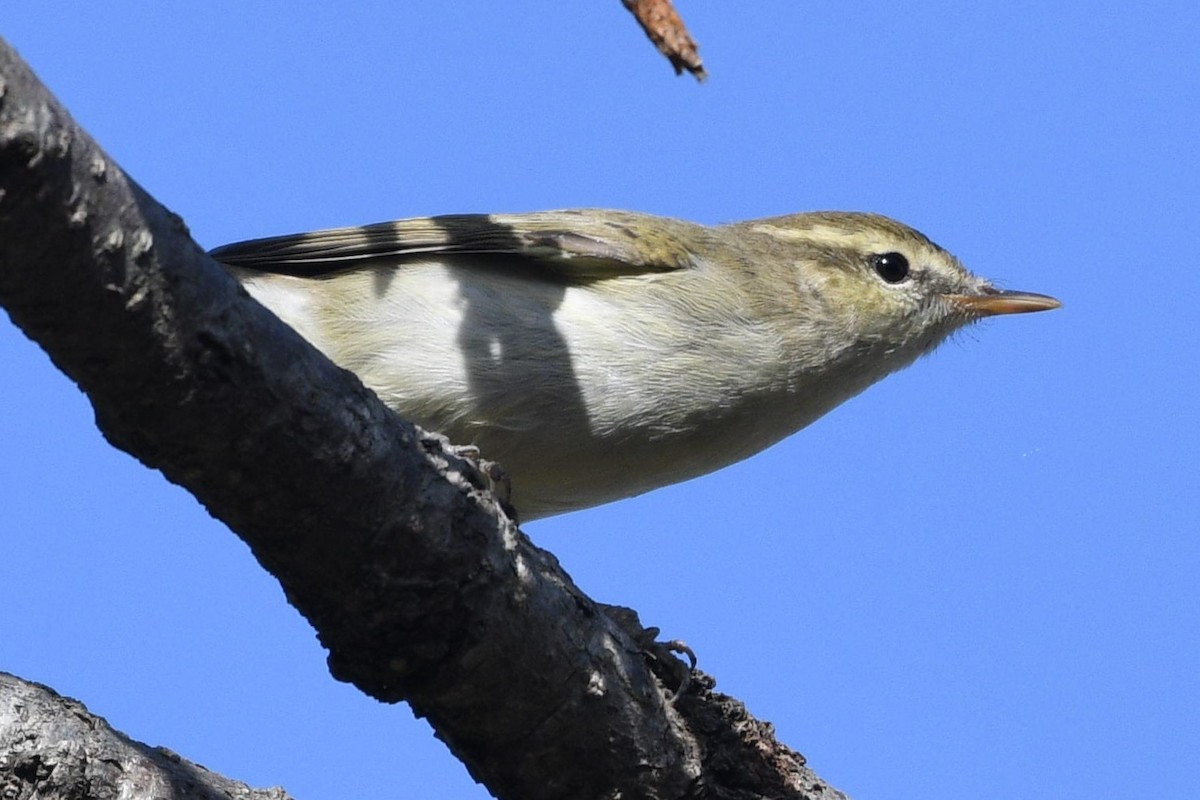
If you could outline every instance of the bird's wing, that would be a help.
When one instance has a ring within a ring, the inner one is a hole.
[[[674,270],[689,267],[693,259],[685,243],[704,227],[677,220],[629,212],[581,209],[506,215],[453,215],[407,219],[358,227],[341,228],[240,242],[216,248],[209,255],[224,264],[257,271],[312,276],[354,268],[367,261],[397,265],[437,255],[492,255],[518,259],[551,271],[567,279],[593,279],[625,274]],[[492,259],[499,266],[505,259]]]

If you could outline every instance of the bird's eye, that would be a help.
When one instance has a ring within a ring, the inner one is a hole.
[[[890,252],[872,256],[872,264],[877,274],[885,281],[889,283],[898,283],[908,278],[910,271],[909,262],[905,256],[897,252]]]

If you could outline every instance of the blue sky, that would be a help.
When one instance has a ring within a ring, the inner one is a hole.
[[[1197,227],[1200,192],[1200,12],[1195,3],[682,3],[712,77],[704,87],[673,75],[616,2],[479,4],[53,3],[7,0],[0,29],[85,127],[138,182],[184,218],[206,248],[239,239],[433,213],[608,205],[714,222],[814,209],[877,210],[913,224],[1001,285],[1060,296],[1062,311],[983,323],[766,453],[701,480],[526,527],[595,599],[633,606],[669,637],[687,640],[723,690],[743,699],[826,778],[856,798],[1091,798],[1128,792],[1171,799],[1200,795],[1200,478]],[[5,567],[0,667],[77,697],[129,734],[256,785],[281,784],[300,798],[483,798],[487,796],[405,706],[386,707],[329,678],[315,637],[241,543],[187,494],[102,441],[83,396],[4,318],[0,323],[0,539]]]

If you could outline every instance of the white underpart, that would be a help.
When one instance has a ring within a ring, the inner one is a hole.
[[[514,503],[526,519],[609,501],[701,474],[750,455],[817,417],[844,397],[794,396],[777,388],[789,381],[789,361],[778,338],[743,321],[682,303],[659,306],[654,318],[632,318],[621,298],[625,291],[654,291],[661,274],[613,278],[602,294],[587,284],[561,284],[508,274],[493,268],[479,270],[430,262],[309,279],[272,275],[241,275],[248,291],[336,362],[355,373],[386,402],[403,415],[462,444],[473,444],[512,475]],[[717,368],[732,361],[745,369]]]

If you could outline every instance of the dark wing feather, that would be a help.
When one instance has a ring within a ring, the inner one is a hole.
[[[209,253],[214,259],[231,266],[265,272],[312,276],[355,267],[362,261],[385,259],[399,264],[433,254],[451,255],[460,254],[500,255],[532,261],[542,268],[553,268],[565,278],[593,278],[685,268],[693,263],[687,243],[705,228],[691,223],[630,212],[595,210],[568,210],[506,215],[453,215],[419,218],[246,241],[219,247]]]

